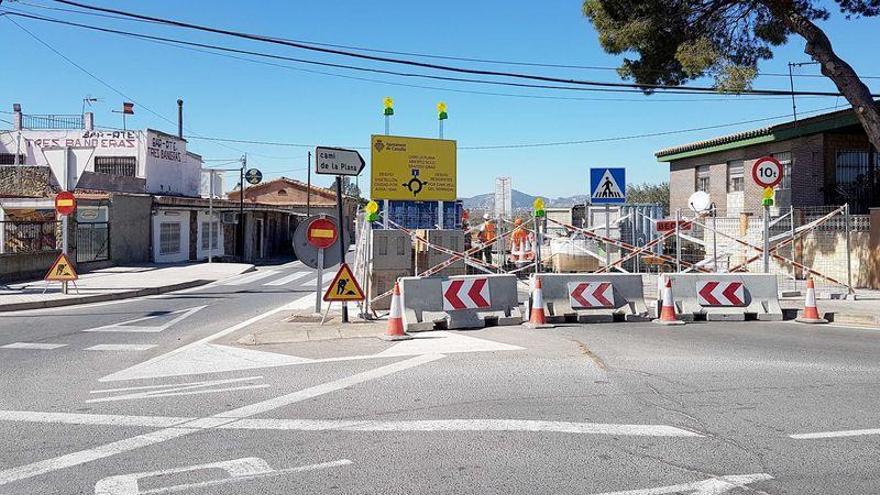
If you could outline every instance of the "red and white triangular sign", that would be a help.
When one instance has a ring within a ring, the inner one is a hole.
[[[347,264],[342,263],[332,282],[328,287],[323,297],[323,301],[361,301],[365,299],[364,293]]]

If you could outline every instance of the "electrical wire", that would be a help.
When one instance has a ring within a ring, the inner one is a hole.
[[[352,50],[370,53],[377,53],[417,57],[422,58],[465,62],[500,65],[582,70],[609,71],[617,72],[619,67],[589,65],[529,62],[472,57],[453,56],[427,53],[381,49],[342,44],[330,43],[279,37],[269,37],[278,40],[325,47]],[[18,0],[17,4],[26,5],[31,7],[116,19],[123,19],[131,21],[150,22],[155,24],[160,22],[132,18],[119,15],[111,15],[75,9],[68,9],[35,4],[24,1]],[[787,78],[790,74],[769,72],[758,72],[757,76],[783,77]],[[824,78],[827,76],[814,74],[793,74],[793,77],[816,78]],[[859,76],[863,79],[880,79],[880,76]]]
[[[381,62],[443,71],[476,75],[503,77],[583,86],[613,88],[633,88],[643,90],[661,90],[684,89],[701,92],[718,93],[718,89],[710,87],[694,86],[649,85],[615,82],[605,82],[563,78],[540,75],[467,68],[372,55],[290,41],[249,33],[189,23],[171,19],[163,19],[120,10],[94,6],[69,0],[52,0],[55,2],[90,10],[126,16],[137,19],[158,22],[175,27],[201,31],[255,41],[281,45],[304,50]],[[802,91],[798,92],[774,89],[748,89],[738,92],[742,94],[785,95],[799,95],[838,96],[839,92]]]

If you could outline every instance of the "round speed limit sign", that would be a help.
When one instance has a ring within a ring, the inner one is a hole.
[[[774,187],[782,181],[783,175],[783,166],[777,159],[768,156],[760,158],[756,161],[752,169],[752,176],[755,183],[765,188]]]

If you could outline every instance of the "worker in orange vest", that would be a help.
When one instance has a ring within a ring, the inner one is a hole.
[[[492,263],[492,253],[491,255],[492,248],[491,244],[496,238],[496,230],[495,225],[488,214],[484,214],[483,218],[484,221],[480,228],[478,236],[479,241],[484,245],[484,249],[481,251],[483,259],[488,263]]]

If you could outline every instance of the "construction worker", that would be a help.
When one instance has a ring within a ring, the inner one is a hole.
[[[488,213],[483,215],[483,219],[484,221],[480,227],[478,238],[484,247],[485,248],[481,251],[482,256],[486,263],[492,263],[492,248],[491,244],[496,238],[496,230],[495,225]]]

